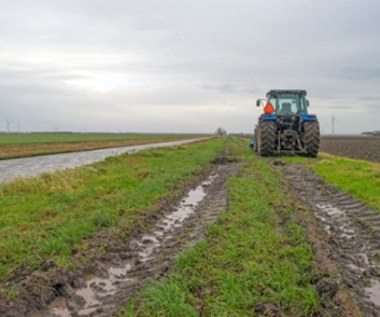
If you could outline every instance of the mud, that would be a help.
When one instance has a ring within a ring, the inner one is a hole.
[[[32,157],[6,160],[0,160],[0,182],[6,182],[14,180],[18,178],[27,177],[34,177],[46,172],[51,172],[78,167],[104,160],[106,157],[120,155],[124,153],[164,147],[174,146],[186,144],[206,138],[193,139],[179,140],[166,142],[146,144],[122,147],[111,148],[96,150],[67,153]]]
[[[0,302],[0,315],[8,317],[20,316],[39,317],[94,316],[110,316],[123,306],[138,287],[153,279],[159,279],[167,272],[178,254],[187,248],[192,246],[202,238],[208,225],[215,222],[220,212],[226,210],[227,200],[227,193],[224,185],[227,177],[236,173],[238,169],[238,163],[223,159],[214,162],[215,166],[211,172],[196,186],[188,190],[181,200],[169,208],[160,211],[156,218],[149,219],[145,225],[146,229],[139,232],[130,237],[122,246],[108,246],[110,252],[100,257],[87,255],[88,265],[81,265],[76,261],[79,266],[75,273],[71,272],[65,272],[52,263],[18,281],[14,287],[20,291],[20,295],[14,300],[6,303]]]
[[[337,265],[339,278],[352,297],[356,300],[364,316],[373,317],[380,315],[380,214],[366,206],[359,201],[328,184],[321,178],[302,166],[292,165],[286,165],[282,167],[289,182],[295,194],[309,206],[318,220],[325,233],[327,242],[326,248],[332,261]]]

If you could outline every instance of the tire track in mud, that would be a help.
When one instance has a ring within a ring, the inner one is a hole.
[[[328,184],[320,177],[315,174],[310,170],[298,165],[288,164],[284,166],[285,175],[296,195],[309,206],[327,233],[332,259],[339,267],[341,278],[347,289],[360,306],[364,316],[373,317],[380,316],[380,214],[349,195],[340,191],[333,186]]]
[[[202,238],[209,224],[215,222],[220,212],[225,211],[227,206],[227,194],[225,186],[226,179],[238,171],[238,163],[223,157],[214,161],[215,166],[209,175],[197,186],[187,192],[178,205],[158,216],[156,220],[152,219],[148,229],[136,234],[128,239],[123,248],[117,247],[106,255],[106,260],[94,258],[91,268],[83,269],[79,275],[65,279],[59,276],[51,281],[50,280],[55,273],[51,271],[49,280],[52,285],[44,286],[55,290],[47,300],[42,296],[36,300],[40,303],[29,307],[33,298],[22,299],[11,307],[0,306],[0,316],[56,317],[79,316],[111,316],[116,310],[124,305],[137,288],[150,280],[162,277],[169,269],[178,253],[192,246]],[[29,287],[36,281],[44,282],[44,273],[38,270],[30,281],[19,281],[19,287]],[[37,312],[35,307],[40,307]]]

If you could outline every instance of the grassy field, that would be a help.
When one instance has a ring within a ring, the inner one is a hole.
[[[81,168],[44,175],[38,178],[17,181],[0,186],[0,279],[5,277],[22,264],[37,268],[44,259],[54,259],[59,265],[67,265],[69,257],[77,250],[83,250],[87,247],[81,241],[103,230],[113,230],[121,227],[125,236],[133,228],[143,225],[140,220],[142,216],[155,211],[154,206],[163,197],[179,197],[186,183],[195,178],[200,171],[211,167],[210,161],[221,153],[224,147],[225,139],[220,138],[179,147],[147,151],[115,157],[111,157],[102,162]]]
[[[305,164],[315,172],[324,178],[328,182],[334,185],[341,190],[352,195],[354,197],[371,207],[380,212],[380,163],[376,163],[367,161],[345,158],[322,153],[318,158],[312,160],[301,157],[283,157],[282,159],[287,162],[294,163]]]
[[[230,179],[228,183],[229,201],[228,210],[220,216],[219,221],[210,227],[206,239],[184,254],[177,260],[173,273],[158,282],[154,282],[141,289],[137,296],[132,299],[124,311],[123,316],[277,316],[276,312],[279,308],[285,316],[311,316],[321,309],[320,299],[313,286],[313,254],[304,231],[294,216],[296,212],[289,202],[288,196],[281,191],[282,186],[280,176],[271,169],[266,161],[257,157],[248,151],[244,140],[233,139],[231,153],[244,164],[238,176]]]
[[[193,137],[197,135],[158,134],[70,134],[40,134],[36,133],[30,134],[3,134],[0,134],[0,159],[16,158],[41,155],[80,151],[114,147],[130,146],[133,145],[160,142]]]

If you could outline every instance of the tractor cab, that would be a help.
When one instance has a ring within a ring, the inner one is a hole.
[[[277,90],[272,90],[267,93],[268,102],[275,107],[275,113],[279,116],[298,116],[302,114],[307,114],[308,99],[306,101],[306,91],[300,91],[292,90],[294,91],[281,90],[283,91]]]

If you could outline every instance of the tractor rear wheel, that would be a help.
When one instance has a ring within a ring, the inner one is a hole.
[[[257,144],[257,152],[262,156],[271,156],[275,148],[276,134],[277,127],[275,122],[271,121],[262,121],[259,125],[258,131]]]
[[[309,122],[304,122],[303,125],[304,131],[303,138],[302,138],[304,146],[306,153],[307,156],[312,157],[317,157],[319,149],[320,141],[320,131],[319,122],[317,121],[313,121]]]

